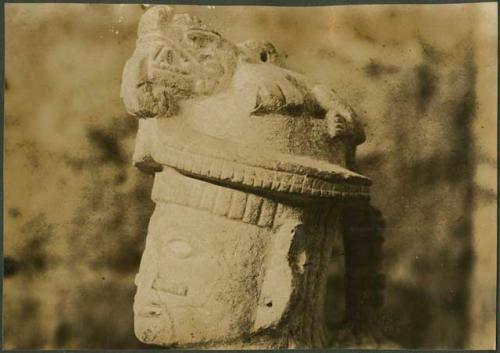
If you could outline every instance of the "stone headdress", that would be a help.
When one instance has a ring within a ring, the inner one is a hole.
[[[275,64],[276,50],[271,43],[260,41],[249,41],[235,46],[190,15],[173,15],[167,7],[153,7],[143,17],[139,26],[137,49],[124,69],[122,95],[129,112],[140,118],[134,161],[139,168],[151,172],[170,167],[182,175],[254,194],[307,200],[318,199],[368,199],[370,180],[348,168],[356,145],[364,140],[363,131],[351,108],[342,103],[334,91],[323,86],[311,84],[302,76]]]

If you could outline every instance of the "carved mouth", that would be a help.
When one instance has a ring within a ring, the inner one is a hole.
[[[181,296],[187,296],[188,290],[187,286],[173,283],[169,283],[158,278],[156,278],[152,286],[153,289],[164,292],[174,295]]]
[[[157,70],[167,72],[172,74],[185,76],[189,76],[190,74],[186,68],[171,65],[167,65],[162,63],[153,63],[152,67]]]
[[[147,318],[157,318],[161,316],[162,312],[162,310],[160,306],[153,304],[147,304],[139,307],[137,314],[139,316]]]
[[[147,301],[141,302],[137,300],[135,304],[134,304],[136,315],[144,318],[148,318],[152,319],[161,317],[163,313],[162,307],[158,304],[154,302]],[[188,291],[187,287],[182,285],[167,283],[163,281],[156,279],[152,285],[152,289],[155,290],[178,296],[186,296]],[[149,292],[152,294],[155,292]]]
[[[179,49],[164,43],[163,43],[154,51],[152,61],[151,63],[152,67],[158,70],[165,71],[173,74],[186,76],[191,74],[192,68],[192,61],[187,53]]]
[[[134,299],[133,309],[135,314],[138,316],[146,318],[159,318],[162,314],[162,309],[157,297],[153,291],[149,290],[145,291],[143,290],[139,290],[136,295]]]

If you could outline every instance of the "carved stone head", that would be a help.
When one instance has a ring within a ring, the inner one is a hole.
[[[136,51],[124,68],[122,94],[127,110],[140,118],[134,158],[135,164],[146,172],[156,174],[151,198],[157,204],[148,229],[147,242],[136,283],[138,287],[134,306],[136,335],[142,342],[168,346],[255,348],[322,347],[325,343],[325,336],[322,304],[328,263],[342,205],[347,201],[368,199],[370,180],[348,169],[355,145],[362,142],[362,129],[350,108],[343,104],[332,90],[309,82],[300,75],[283,68],[273,44],[263,41],[249,41],[236,46],[209,29],[193,16],[173,15],[169,7],[157,6],[147,11],[141,20]]]

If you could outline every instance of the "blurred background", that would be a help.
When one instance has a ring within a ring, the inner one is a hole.
[[[304,8],[175,6],[175,11],[194,13],[230,40],[267,39],[288,55],[288,67],[335,88],[362,116],[367,133],[367,142],[359,148],[359,165],[364,174],[373,178],[373,204],[381,210],[387,223],[384,264],[387,281],[384,321],[380,323],[387,337],[405,348],[494,348],[496,304],[497,56],[497,3],[449,5],[375,5]],[[132,302],[135,288],[133,281],[144,245],[147,224],[154,204],[149,200],[152,179],[130,165],[137,122],[127,115],[119,96],[122,67],[135,48],[136,28],[143,9],[138,5],[56,4],[5,4],[5,42],[4,249],[3,312],[4,348],[144,348],[133,335]],[[330,294],[328,309],[333,311],[340,299]]]

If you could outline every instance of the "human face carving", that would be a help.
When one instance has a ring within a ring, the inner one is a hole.
[[[250,330],[260,288],[263,257],[269,237],[268,230],[253,225],[232,220],[200,210],[159,202],[150,221],[146,246],[136,283],[138,287],[134,307],[136,336],[145,343],[164,345],[180,344],[187,345],[236,337]]]

